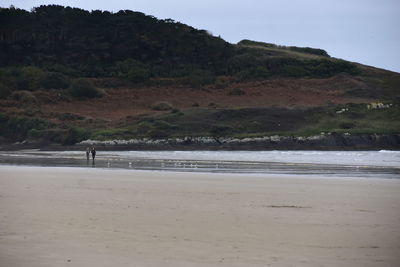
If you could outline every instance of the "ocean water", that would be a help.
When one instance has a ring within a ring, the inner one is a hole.
[[[389,151],[385,150],[379,151],[98,151],[95,161],[86,160],[85,151],[54,151],[23,150],[19,151],[0,151],[0,164],[47,166],[83,167],[98,168],[119,168],[143,170],[198,172],[245,173],[303,175],[320,175],[338,177],[351,177],[400,178],[400,151]]]

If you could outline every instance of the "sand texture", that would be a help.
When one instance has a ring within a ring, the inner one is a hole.
[[[0,166],[0,267],[95,266],[276,266],[394,266],[400,266],[400,180],[376,179],[339,179],[296,177],[278,177],[257,175],[150,172],[126,170],[115,170]]]

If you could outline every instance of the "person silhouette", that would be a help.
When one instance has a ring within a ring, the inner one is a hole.
[[[86,149],[86,157],[88,161],[89,159],[90,149],[88,146]]]
[[[92,157],[93,162],[95,160],[96,152],[95,147],[92,147],[91,151]]]

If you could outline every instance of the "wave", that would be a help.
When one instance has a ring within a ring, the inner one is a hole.
[[[400,154],[400,151],[390,150],[380,150],[379,153],[387,153]]]

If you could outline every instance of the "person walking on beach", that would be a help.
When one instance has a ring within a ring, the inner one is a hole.
[[[86,157],[88,161],[89,159],[90,149],[88,146],[86,149]]]
[[[94,160],[96,155],[96,151],[94,147],[92,147],[91,151],[93,162]]]

